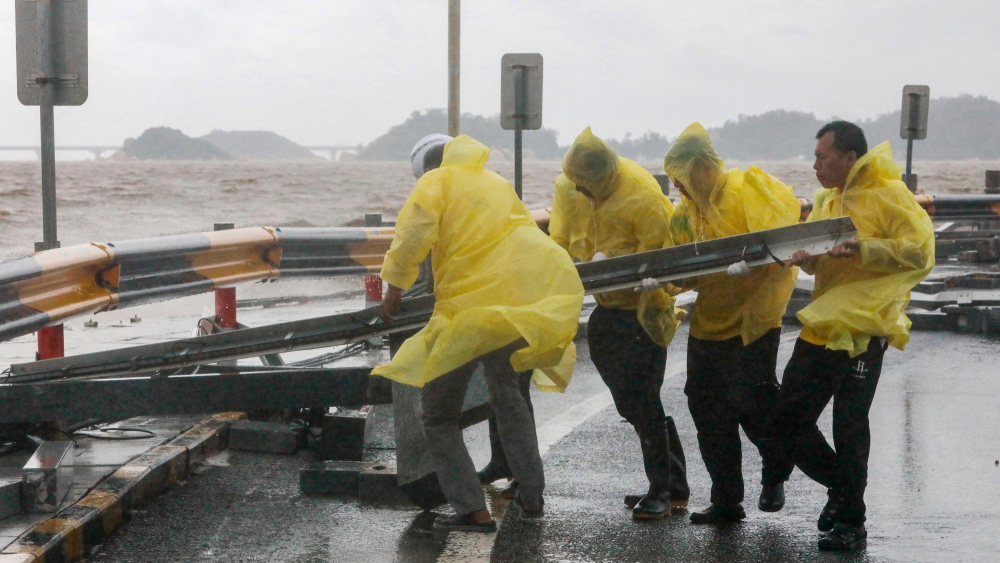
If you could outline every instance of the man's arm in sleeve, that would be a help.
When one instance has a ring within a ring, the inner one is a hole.
[[[445,203],[444,189],[440,182],[435,180],[436,174],[428,174],[421,179],[405,203],[398,217],[393,241],[384,259],[381,275],[382,279],[391,285],[405,290],[412,286],[419,273],[419,265],[438,240],[439,226]]]
[[[882,218],[886,225],[885,238],[862,238],[860,246],[861,266],[864,270],[889,273],[930,268],[934,262],[934,236],[933,227],[929,219],[910,194],[898,194],[881,208]]]

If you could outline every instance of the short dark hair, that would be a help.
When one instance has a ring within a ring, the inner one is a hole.
[[[868,145],[863,130],[855,124],[844,120],[838,120],[826,124],[820,129],[816,135],[817,140],[830,132],[834,132],[833,146],[842,153],[854,152],[858,158],[864,156],[868,151]]]
[[[439,168],[442,163],[445,144],[441,143],[430,148],[426,152],[423,161],[423,166],[424,170],[431,170]]]

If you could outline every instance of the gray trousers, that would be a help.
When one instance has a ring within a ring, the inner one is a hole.
[[[510,354],[524,346],[523,340],[488,354],[432,381],[421,389],[423,432],[435,463],[437,478],[445,496],[457,514],[462,515],[486,509],[484,494],[476,474],[476,469],[465,445],[459,420],[469,382],[479,363],[483,365],[489,400],[496,416],[501,441],[508,458],[511,470],[519,484],[518,494],[527,506],[535,507],[540,504],[544,487],[544,477],[533,418],[519,390],[519,376],[510,365]]]

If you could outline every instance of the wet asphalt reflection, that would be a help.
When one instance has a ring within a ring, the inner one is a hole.
[[[766,514],[756,508],[761,459],[752,445],[744,439],[747,520],[730,526],[693,526],[684,512],[659,522],[633,522],[621,499],[645,490],[638,439],[610,404],[550,447],[546,457],[546,516],[540,521],[525,521],[512,511],[505,516],[491,554],[494,562],[765,561],[995,561],[1000,542],[1000,454],[1000,342],[977,336],[915,332],[906,353],[889,349],[872,412],[872,449],[868,493],[869,538],[865,549],[849,553],[818,553],[815,520],[826,498],[825,490],[796,470],[786,487],[787,505],[780,513]],[[193,561],[282,561],[305,563],[333,561],[412,562],[491,560],[450,553],[446,535],[429,530],[434,515],[408,506],[365,505],[355,499],[298,493],[298,470],[313,459],[308,451],[291,457],[230,451],[201,473],[133,515],[130,522],[91,560],[124,562]],[[710,483],[698,452],[696,436],[683,393],[683,360],[687,336],[685,327],[672,345],[667,367],[678,375],[665,381],[662,396],[667,413],[675,418],[688,461],[692,511],[707,507]],[[582,344],[576,377],[566,394],[534,394],[539,427],[569,407],[605,391]],[[484,424],[466,434],[474,459],[480,467],[489,457]],[[779,367],[785,366],[794,342],[794,333],[789,331],[780,348]],[[829,408],[819,423],[829,438]]]

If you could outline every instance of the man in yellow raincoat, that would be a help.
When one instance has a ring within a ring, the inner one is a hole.
[[[649,489],[632,511],[634,519],[660,518],[670,514],[672,501],[686,505],[688,492],[685,474],[672,475],[671,450],[679,451],[680,468],[684,466],[679,441],[672,445],[668,433],[668,424],[660,397],[666,363],[667,349],[678,324],[674,312],[673,297],[662,288],[648,293],[629,289],[597,294],[598,306],[589,318],[587,334],[591,358],[613,396],[618,412],[634,426],[640,440]],[[576,139],[562,161],[564,174],[577,190],[592,201],[593,243],[575,246],[568,240],[568,250],[580,258],[592,252],[594,260],[659,249],[668,244],[667,222],[672,206],[651,174],[632,161],[619,157],[609,145],[594,135],[588,126]],[[553,216],[562,218],[563,210],[554,205]],[[671,499],[671,489],[678,491],[677,498]]]
[[[773,421],[774,431],[782,437],[790,457],[808,475],[829,488],[829,499],[818,520],[820,549],[846,549],[866,538],[864,496],[870,447],[869,412],[881,372],[883,355],[889,345],[902,350],[908,341],[910,322],[904,313],[911,290],[934,266],[934,235],[931,221],[902,181],[888,141],[869,151],[862,129],[851,123],[837,120],[824,126],[817,134],[814,170],[823,189],[817,192],[809,220],[850,216],[860,236],[837,245],[824,256],[809,256],[804,250],[794,254],[791,261],[816,276],[811,304],[797,314],[804,327],[784,373],[779,402]],[[834,453],[815,422],[832,397]]]
[[[693,523],[714,523],[745,519],[740,426],[760,451],[763,461],[759,509],[772,512],[784,507],[783,486],[793,467],[774,442],[766,437],[766,417],[777,396],[776,366],[783,314],[796,282],[797,269],[774,264],[748,269],[745,263],[728,272],[701,276],[695,282],[698,293],[691,322],[687,354],[687,381],[685,386],[690,412],[697,428],[700,451],[712,480],[711,506],[689,516]],[[664,167],[683,197],[671,218],[670,231],[674,244],[687,244],[797,224],[801,207],[790,188],[756,167],[727,170],[703,127],[694,122],[677,138],[665,156]]]
[[[544,478],[533,421],[518,387],[518,372],[534,370],[534,381],[542,390],[561,391],[568,385],[575,362],[574,338],[583,301],[583,287],[568,255],[542,233],[506,179],[484,169],[490,149],[464,134],[445,144],[439,169],[430,170],[436,163],[415,162],[414,169],[424,172],[399,214],[394,239],[384,259],[381,277],[390,285],[382,304],[383,319],[390,320],[397,313],[402,291],[415,283],[420,263],[431,253],[436,306],[427,326],[404,342],[389,364],[377,367],[372,374],[422,388],[421,397],[423,430],[435,462],[439,484],[457,515],[437,518],[435,528],[450,530],[495,531],[472,460],[464,444],[458,420],[469,381],[478,364],[482,363],[491,405],[497,417],[500,436],[520,486],[514,502],[529,517],[541,516]],[[415,157],[432,149],[414,150]],[[421,144],[444,143],[425,139]]]

